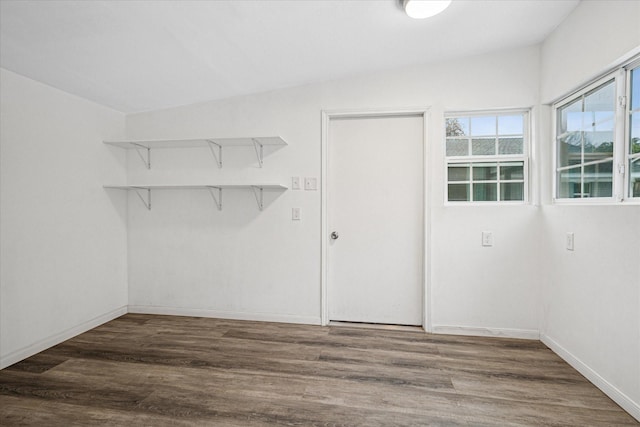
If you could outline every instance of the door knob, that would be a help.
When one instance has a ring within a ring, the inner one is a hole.
[[[339,236],[338,232],[334,231],[333,231],[330,236],[332,240],[335,240],[339,238]]]

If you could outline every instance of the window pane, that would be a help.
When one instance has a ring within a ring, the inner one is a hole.
[[[598,88],[558,110],[557,117],[557,150],[558,168],[584,164],[605,160],[612,160],[600,163],[558,172],[557,178],[558,198],[612,197],[613,175],[612,169],[614,152],[614,137],[616,100],[615,91],[615,81],[611,80]]]
[[[490,164],[478,164],[473,166],[473,180],[476,181],[497,180],[497,165],[494,163]]]
[[[523,137],[515,137],[511,138],[503,137],[498,139],[499,150],[499,154],[507,154],[505,155],[514,154],[523,154]]]
[[[640,153],[640,112],[632,113],[631,120],[631,125],[630,134],[631,138],[630,151],[632,154],[636,153]],[[637,74],[640,75],[640,73]]]
[[[640,197],[640,158],[630,161],[630,192],[632,197]]]
[[[524,200],[524,183],[500,183],[500,199],[504,201],[520,201]]]
[[[631,110],[635,110],[640,108],[640,66],[631,71]]]
[[[613,122],[615,106],[615,87],[613,81],[597,89],[593,92],[585,96],[584,103],[583,128],[585,132],[583,140],[583,148],[585,153],[593,153],[593,155],[585,156],[584,161],[587,162],[612,156],[614,135],[613,134]]]
[[[446,142],[446,156],[465,156],[469,155],[468,140],[464,139],[456,139],[448,138]]]
[[[450,165],[448,168],[448,181],[452,182],[459,181],[470,181],[470,169],[469,165]]]
[[[578,132],[583,130],[583,115],[582,111],[583,103],[581,97],[571,103],[566,105],[559,110],[560,112],[558,119],[558,135],[561,135],[567,132]]]
[[[523,162],[515,162],[513,163],[500,163],[500,180],[524,180],[524,166]]]
[[[497,183],[473,183],[473,195],[474,201],[497,201]]]
[[[582,100],[578,99],[572,103],[558,110],[557,119],[557,131],[558,141],[557,145],[558,165],[560,167],[572,165],[581,163],[582,151],[582,118],[581,114],[582,106]]]
[[[466,117],[462,118],[446,118],[446,137],[455,136],[464,136],[469,135],[469,118]]]
[[[495,138],[473,138],[472,141],[472,155],[496,155],[495,144]]]
[[[611,197],[612,195],[613,162],[607,162],[594,165],[584,166],[584,172],[583,189],[584,197]]]
[[[469,201],[469,184],[448,184],[448,201]]]
[[[558,172],[557,180],[558,186],[558,198],[582,198],[581,181],[581,167],[577,167],[575,168]]]
[[[498,135],[523,135],[524,131],[523,115],[515,115],[511,116],[498,116]]]
[[[593,130],[597,132],[608,131],[613,133],[614,127],[614,111],[597,111],[592,114],[594,121],[592,122]]]
[[[485,116],[483,117],[471,117],[471,135],[476,136],[487,136],[496,135],[496,116]]]

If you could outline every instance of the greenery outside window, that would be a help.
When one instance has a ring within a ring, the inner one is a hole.
[[[447,172],[447,182],[446,201],[451,202],[489,202],[520,203],[527,201],[528,189],[528,159],[527,155],[529,143],[528,110],[513,110],[497,113],[448,113],[445,118],[446,129],[445,152]]]

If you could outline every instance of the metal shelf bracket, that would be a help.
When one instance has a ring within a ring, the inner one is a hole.
[[[150,154],[151,151],[150,148],[140,144],[135,143],[131,143],[134,147],[139,156],[145,165],[147,169],[151,169]],[[145,156],[141,151],[142,150],[146,150],[146,159]]]
[[[222,188],[218,187],[207,187],[207,188],[215,203],[218,210],[221,211],[222,209]]]
[[[151,210],[151,189],[149,188],[133,188],[133,189],[142,202],[148,210]],[[141,192],[146,190],[146,199],[141,193]]]
[[[256,154],[259,164],[262,169],[263,166],[263,145],[261,142],[254,138],[250,139],[252,140]]]
[[[259,210],[262,211],[264,206],[263,199],[263,188],[261,187],[255,186],[251,186],[252,189],[258,205]]]
[[[212,140],[206,140],[214,158],[218,166],[218,168],[222,168],[222,146],[214,141]]]

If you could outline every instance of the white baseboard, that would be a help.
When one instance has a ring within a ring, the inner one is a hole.
[[[471,336],[492,337],[511,338],[526,339],[539,340],[540,335],[538,330],[515,329],[499,328],[474,327],[464,326],[437,325],[432,325],[432,333],[439,334],[464,335]]]
[[[36,354],[60,343],[123,315],[127,313],[127,306],[124,306],[94,318],[74,327],[61,332],[38,341],[28,346],[8,354],[0,358],[0,369],[3,369],[20,361]]]
[[[640,422],[640,403],[634,401],[629,397],[610,383],[591,368],[551,338],[541,333],[540,339],[543,343],[584,376],[632,416]]]
[[[184,308],[157,306],[129,305],[128,309],[128,313],[167,315],[216,318],[225,319],[286,323],[320,325],[321,321],[320,317],[310,316],[303,316],[284,314],[249,312],[221,311],[204,309]]]

